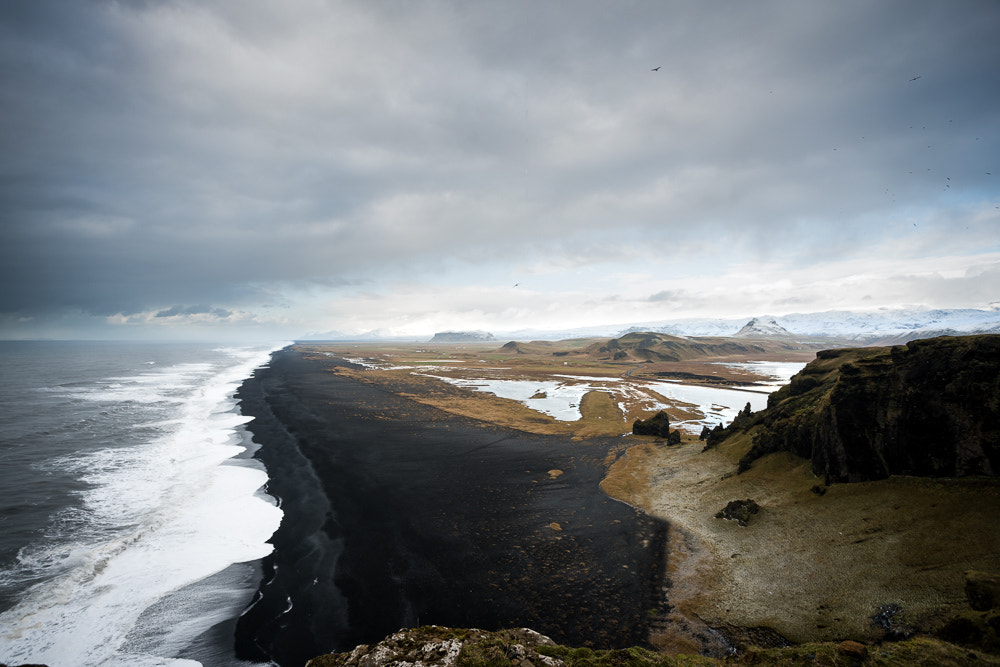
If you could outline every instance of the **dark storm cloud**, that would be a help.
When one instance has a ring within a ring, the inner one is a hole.
[[[997,78],[999,9],[995,2],[724,2],[530,3],[262,2],[13,2],[0,6],[0,125],[0,312],[32,312],[71,307],[99,315],[191,308],[171,304],[240,304],[267,297],[275,285],[319,285],[372,279],[383,272],[433,272],[443,258],[460,258],[472,265],[530,256],[558,262],[600,248],[610,258],[636,247],[661,258],[743,255],[805,262],[885,242],[918,210],[995,199],[1000,171],[1000,82]]]
[[[182,306],[176,305],[168,309],[157,312],[155,318],[162,318],[192,315],[210,315],[221,318],[225,318],[232,315],[232,311],[220,308],[213,308],[207,305],[187,306]]]

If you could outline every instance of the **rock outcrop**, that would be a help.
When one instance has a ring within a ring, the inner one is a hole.
[[[769,397],[767,409],[743,419],[726,429],[726,438],[737,432],[752,432],[753,446],[739,465],[743,471],[759,457],[783,450],[811,460],[814,472],[833,482],[852,482],[886,478],[891,475],[943,476],[1000,475],[1000,335],[984,335],[916,340],[902,346],[879,348],[855,348],[821,351],[790,383]]]
[[[759,505],[752,499],[747,499],[743,500],[735,500],[731,501],[721,510],[715,514],[715,518],[719,518],[729,520],[735,520],[741,527],[746,527],[752,515],[757,514],[760,509]]]
[[[459,664],[489,665],[501,663],[540,667],[563,667],[563,660],[538,653],[539,647],[552,647],[556,644],[547,637],[527,628],[491,632],[475,629],[458,629],[435,626],[426,626],[418,628],[398,631],[375,645],[359,645],[350,652],[323,655],[306,662],[306,667],[453,667]]]
[[[966,579],[965,592],[970,605],[975,611],[986,611],[1000,607],[1000,574],[983,572],[973,570],[966,573]]]
[[[974,633],[981,627],[962,622],[955,625],[951,634],[962,635],[967,641],[961,646],[928,637],[920,637],[871,645],[849,640],[836,643],[789,645],[767,648],[759,642],[742,643],[739,655],[720,659],[693,655],[658,653],[639,647],[604,650],[556,645],[548,638],[529,629],[489,631],[429,626],[399,631],[377,644],[359,646],[349,652],[323,655],[306,662],[306,667],[685,667],[723,665],[858,665],[862,664],[895,665],[1000,665],[991,634],[986,641]],[[988,624],[984,624],[986,631],[993,633]]]
[[[682,440],[679,432],[675,430],[671,432],[670,427],[669,417],[665,411],[661,410],[651,417],[647,419],[637,419],[633,424],[632,431],[634,435],[650,435],[666,439],[668,444],[679,444]]]

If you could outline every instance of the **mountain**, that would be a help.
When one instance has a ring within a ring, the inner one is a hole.
[[[784,451],[811,460],[813,471],[833,482],[852,482],[881,479],[894,475],[945,477],[1000,474],[1000,336],[994,335],[940,337],[909,342],[903,346],[823,350],[783,388],[769,396],[767,408],[735,423],[719,435],[709,436],[710,447],[741,432],[748,434],[753,445],[738,465],[742,471],[767,454]]]
[[[780,349],[802,349],[797,346],[793,348],[784,342],[772,341],[739,341],[728,338],[683,338],[655,332],[634,332],[614,339],[597,341],[584,348],[582,353],[601,360],[625,361],[677,362],[716,356],[765,354]]]
[[[794,336],[790,332],[778,324],[773,317],[764,317],[758,318],[754,317],[733,336],[743,338],[790,337]]]
[[[758,320],[770,319],[794,337],[837,339],[838,342],[860,344],[889,344],[930,337],[952,331],[960,335],[1000,332],[1000,308],[993,306],[985,309],[971,309],[883,308],[871,311],[855,311],[837,310],[809,313],[795,313],[772,317],[758,316]],[[500,337],[510,339],[557,340],[581,337],[620,337],[630,333],[655,332],[679,337],[702,336],[731,336],[747,323],[747,318],[684,318],[575,328],[548,331],[535,329],[504,332]]]
[[[478,331],[448,331],[435,333],[433,337],[429,342],[433,343],[450,342],[470,342],[493,341],[497,339],[489,332],[476,330]]]

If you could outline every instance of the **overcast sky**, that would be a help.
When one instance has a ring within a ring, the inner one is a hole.
[[[700,316],[731,317],[909,305],[986,308],[1000,299],[1000,5],[996,0],[571,1],[190,0],[5,0],[0,6],[0,337],[298,336],[323,331],[419,334],[451,329],[560,328]]]

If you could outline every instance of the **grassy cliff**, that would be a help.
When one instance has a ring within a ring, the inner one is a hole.
[[[766,454],[783,451],[811,460],[814,472],[830,482],[853,482],[886,478],[892,475],[951,477],[1000,474],[1000,335],[985,335],[918,340],[895,347],[824,350],[784,387],[769,398],[767,409],[729,428],[726,436],[741,432],[751,433],[753,446],[740,463],[741,471]]]

